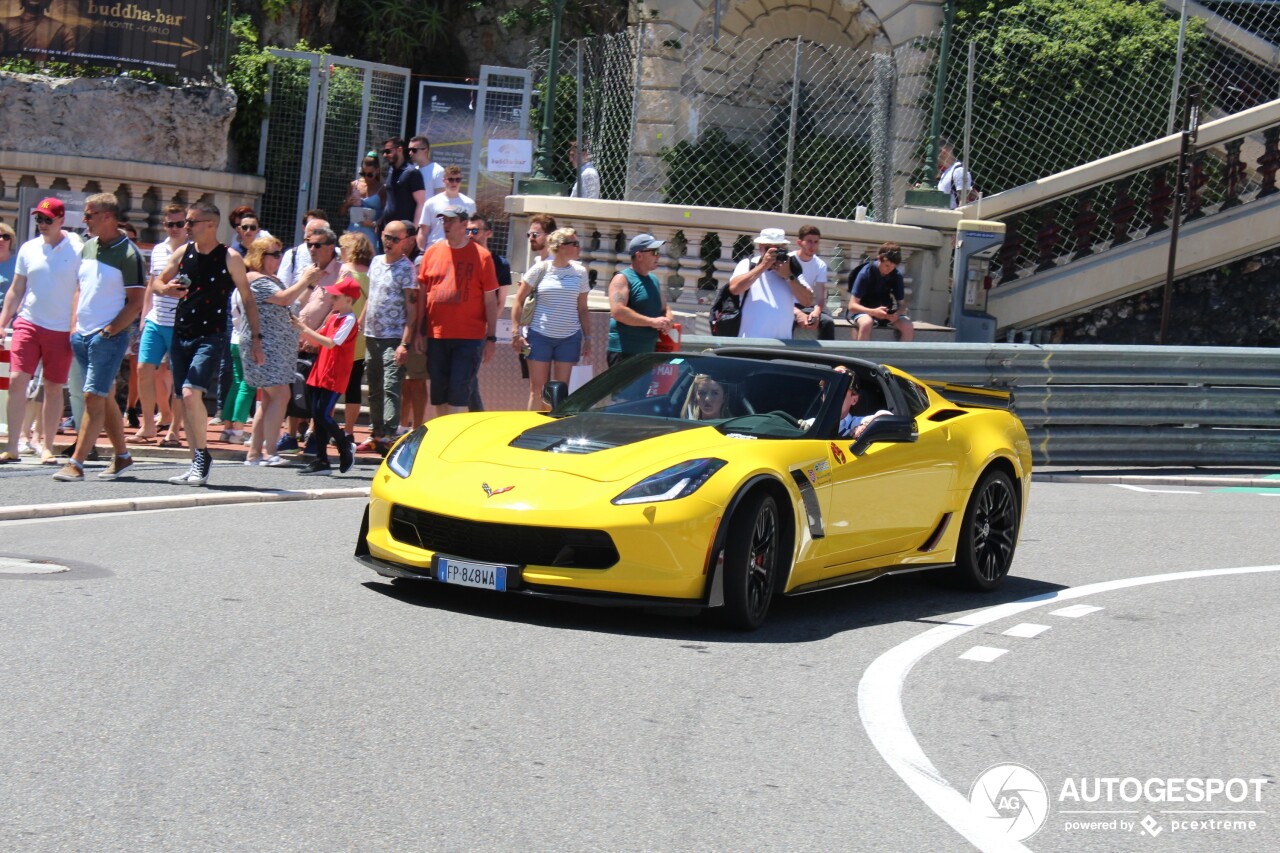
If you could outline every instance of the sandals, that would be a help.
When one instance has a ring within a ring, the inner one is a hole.
[[[20,462],[19,456],[6,451],[4,452],[0,452],[0,464]]]
[[[150,445],[157,443],[157,436],[144,436],[136,435],[127,440],[129,444]]]
[[[158,447],[167,448],[179,448],[183,447],[183,443],[179,439],[173,438],[166,438],[161,440],[157,444]]]

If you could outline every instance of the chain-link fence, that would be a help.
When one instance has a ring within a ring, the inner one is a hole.
[[[619,34],[589,38],[565,45],[559,60],[552,151],[558,153],[579,133],[591,141],[593,159],[601,175],[603,198],[774,211],[852,219],[858,206],[870,208],[872,218],[883,218],[902,198],[916,167],[917,143],[928,126],[929,60],[934,39],[924,37],[886,53],[820,44],[799,39],[763,40],[687,36],[681,41],[648,39],[643,25]],[[548,52],[533,57],[538,92],[545,96]],[[557,180],[573,181],[573,166],[565,155],[553,157]],[[658,140],[637,139],[637,128],[647,128]]]
[[[946,81],[942,135],[962,147],[970,76],[972,72],[972,113],[968,153],[960,152],[983,193],[999,192],[1140,145],[1173,132],[1181,120],[1181,97],[1192,83],[1201,83],[1205,120],[1238,111],[1280,96],[1280,80],[1275,73],[1275,33],[1280,30],[1280,6],[1275,4],[1226,2],[1204,4],[1214,13],[1187,18],[1181,62],[1178,57],[1180,2],[1121,3],[1110,1],[1073,8],[1054,3],[1028,2],[988,15],[958,19]]]
[[[765,40],[690,35],[667,39],[643,24],[623,32],[564,44],[559,60],[552,153],[554,177],[569,184],[575,178],[565,145],[579,134],[590,139],[605,198],[764,210],[850,219],[863,204],[882,220],[916,182],[931,187],[937,175],[925,174],[940,38],[928,33],[886,52],[830,46],[796,38]],[[941,129],[973,169],[979,190],[990,195],[1165,136],[1181,116],[1181,95],[1195,82],[1202,86],[1206,121],[1280,96],[1280,3],[1212,0],[1193,7],[1180,37],[1180,0],[1078,4],[1030,0],[1014,7],[956,19],[942,105]],[[543,48],[531,58],[538,93],[545,96],[548,54]],[[973,104],[968,157],[962,149],[969,93]]]
[[[260,172],[267,180],[260,211],[264,227],[287,242],[301,238],[301,215],[312,207],[324,208],[337,232],[346,228],[338,213],[365,153],[379,148],[382,140],[401,134],[409,82],[408,70],[326,55],[274,50],[266,127],[260,152]]]

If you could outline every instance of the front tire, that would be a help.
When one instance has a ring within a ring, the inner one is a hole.
[[[1018,494],[1009,476],[1001,470],[990,470],[983,476],[971,495],[965,514],[959,540],[953,577],[962,587],[980,591],[995,590],[1003,581],[1011,566],[1018,537],[1020,518]]]
[[[768,493],[760,492],[745,501],[733,515],[727,533],[724,560],[724,622],[731,627],[748,631],[757,629],[765,621],[780,573],[781,521],[776,500]]]

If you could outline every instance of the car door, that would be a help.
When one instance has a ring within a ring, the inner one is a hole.
[[[950,430],[943,424],[917,418],[918,439],[909,443],[874,443],[859,457],[852,454],[852,439],[832,440],[831,497],[828,514],[825,577],[835,577],[858,569],[864,560],[869,568],[905,551],[918,549],[935,529],[949,505],[956,472],[955,451],[950,444]],[[886,395],[888,408],[896,412],[905,408],[895,395]]]

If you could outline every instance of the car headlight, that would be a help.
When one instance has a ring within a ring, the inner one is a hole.
[[[647,477],[612,500],[615,505],[668,501],[685,497],[695,492],[717,471],[727,463],[723,459],[707,458],[684,462]]]
[[[416,428],[395,445],[386,458],[387,467],[402,478],[408,478],[411,473],[419,448],[427,432],[427,426],[423,425]]]

